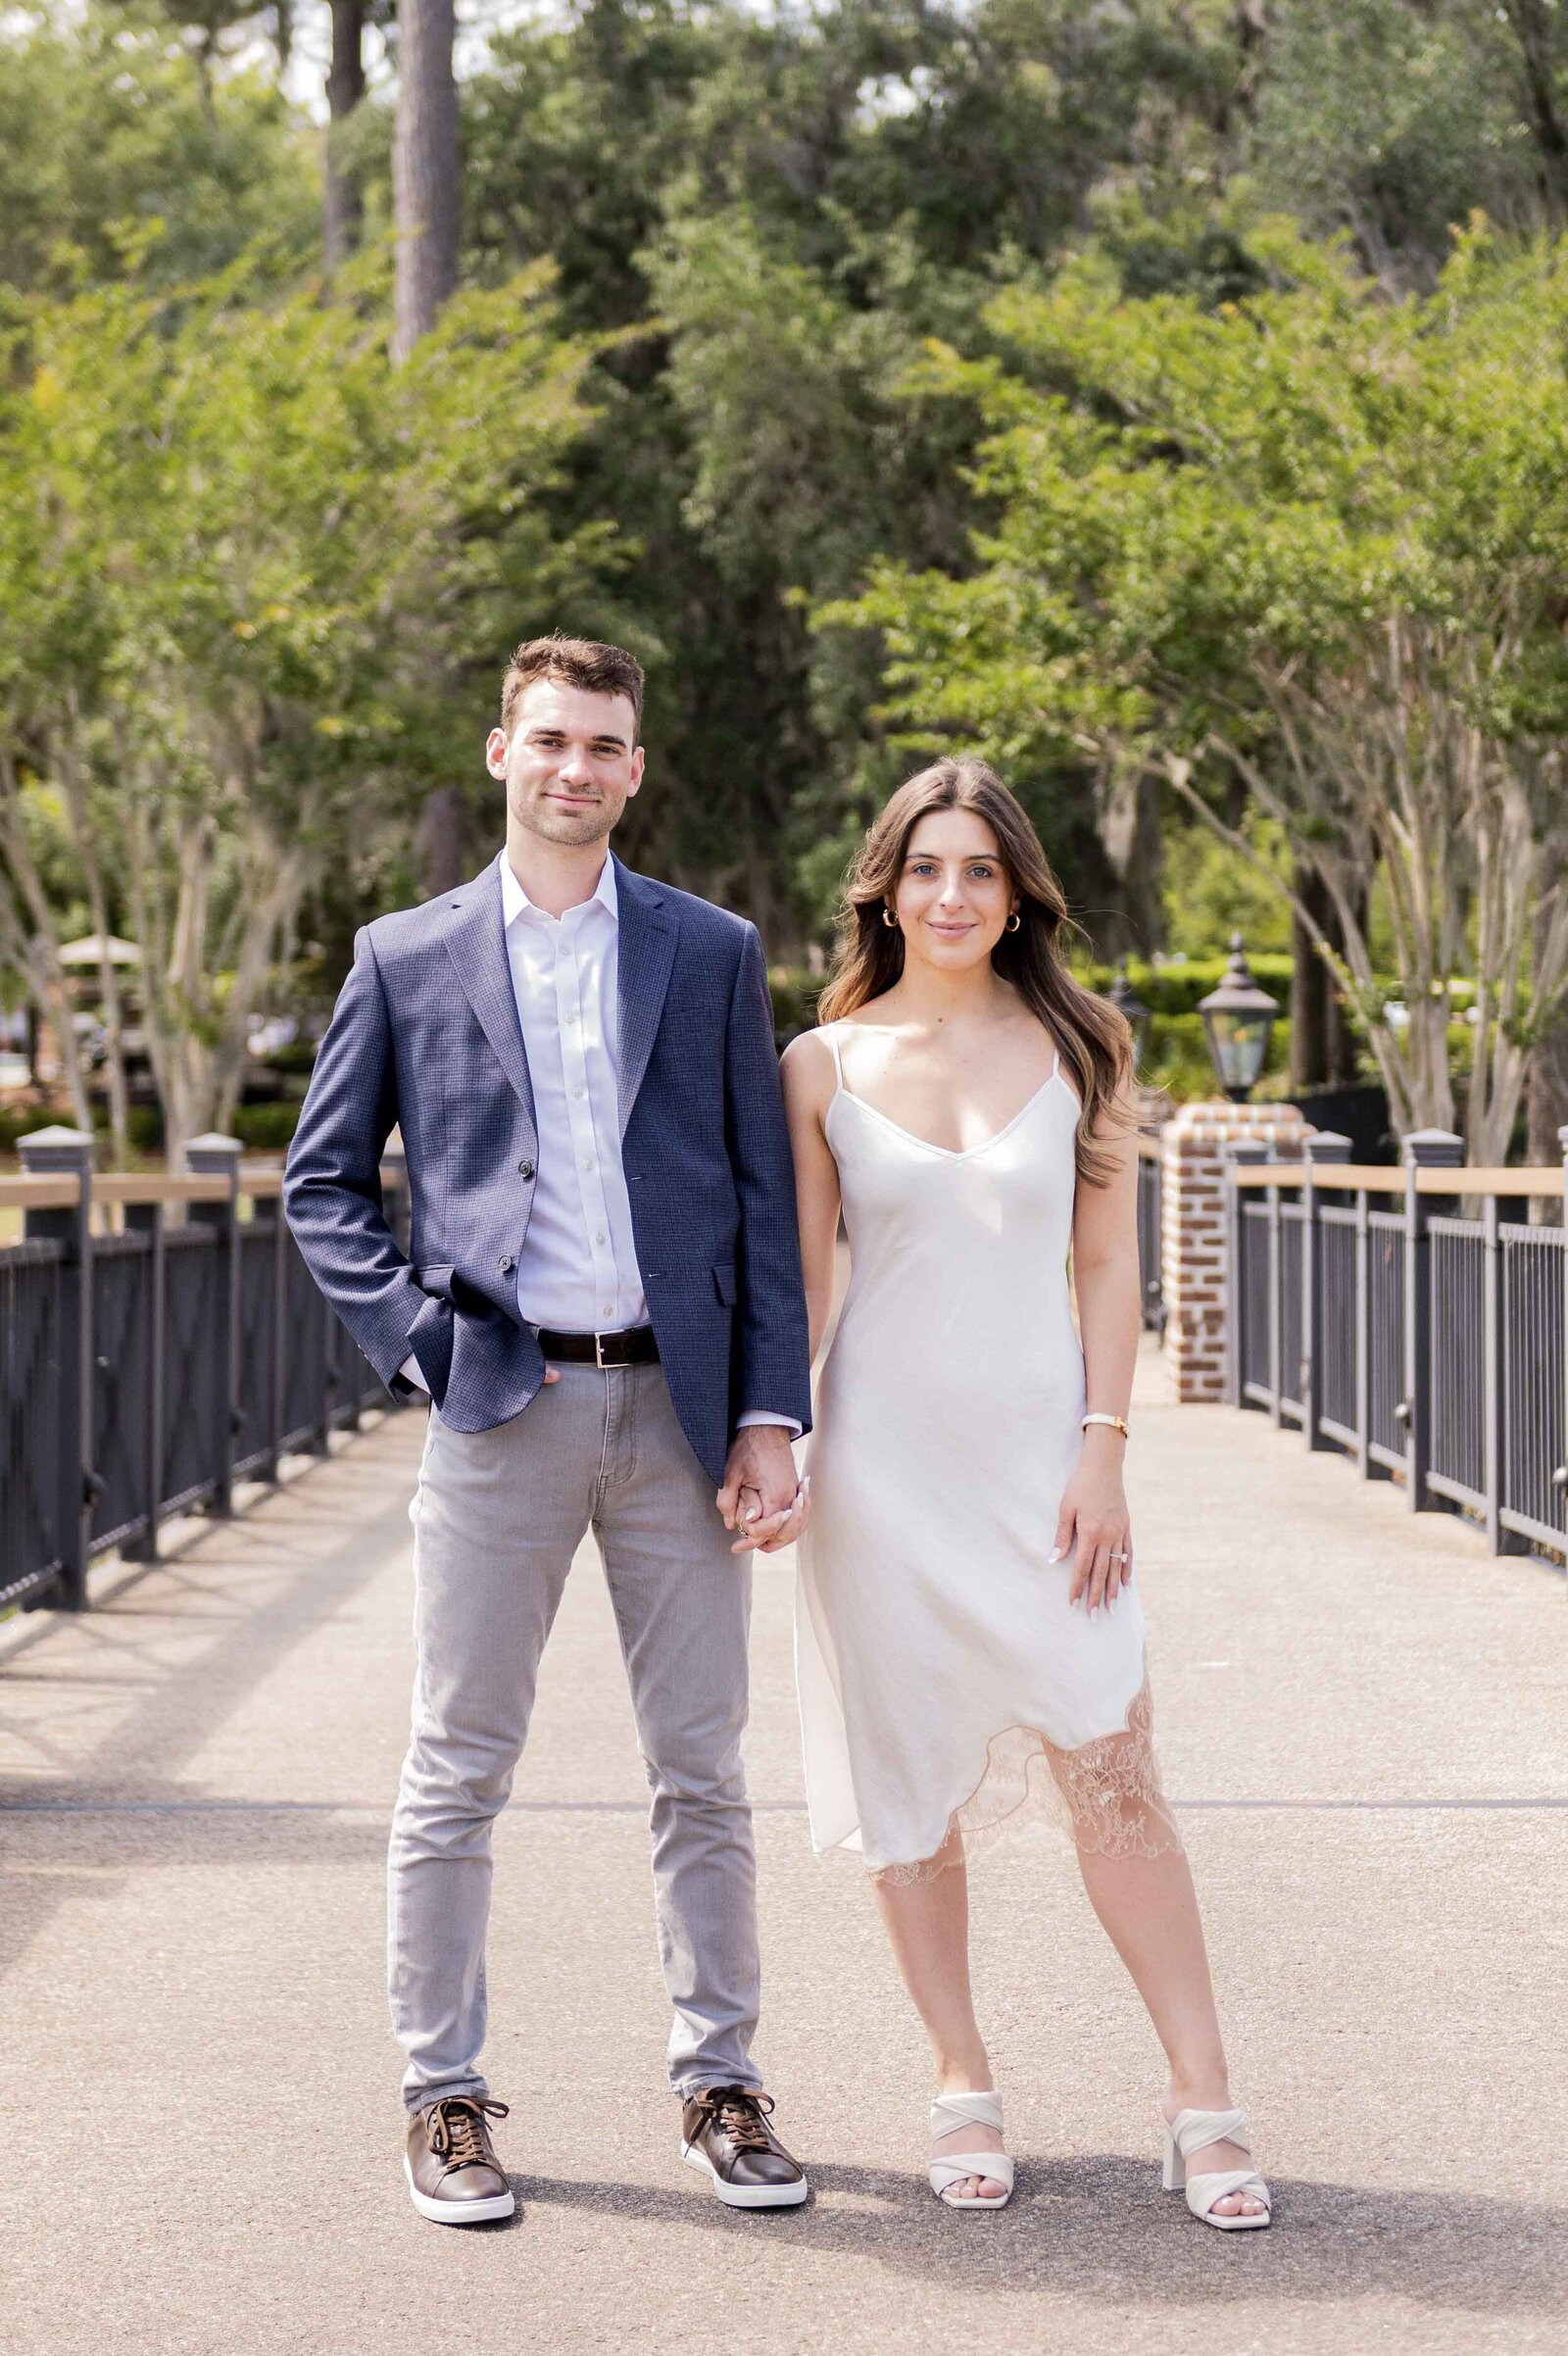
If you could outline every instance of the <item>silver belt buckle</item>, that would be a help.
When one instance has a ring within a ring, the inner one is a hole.
[[[605,1337],[597,1331],[594,1336],[595,1344],[595,1363],[598,1370],[608,1370],[606,1361],[603,1353],[603,1344]]]

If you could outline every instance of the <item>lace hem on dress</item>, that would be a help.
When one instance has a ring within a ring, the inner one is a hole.
[[[1155,1856],[1183,1847],[1182,1840],[1161,1789],[1152,1733],[1152,1696],[1147,1680],[1128,1710],[1126,1729],[1071,1749],[1061,1749],[1038,1730],[1016,1724],[990,1738],[984,1774],[970,1795],[953,1811],[943,1842],[925,1858],[869,1868],[877,1878],[896,1884],[924,1882],[967,1859],[1026,1810],[1066,1834],[1080,1850],[1111,1856]]]

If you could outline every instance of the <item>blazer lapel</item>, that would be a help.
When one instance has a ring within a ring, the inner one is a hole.
[[[629,871],[617,859],[614,868],[618,916],[618,996],[620,1026],[618,1106],[621,1134],[625,1130],[653,1050],[673,962],[677,925],[672,908],[658,885]]]
[[[522,1103],[537,1145],[537,1124],[529,1073],[514,997],[502,913],[501,877],[493,860],[479,876],[452,897],[453,917],[445,936],[447,949],[464,989],[509,1081]]]

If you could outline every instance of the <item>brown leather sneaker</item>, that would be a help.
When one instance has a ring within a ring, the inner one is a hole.
[[[486,2119],[508,2116],[508,2105],[475,2094],[444,2097],[410,2118],[404,2167],[413,2203],[420,2215],[436,2223],[464,2225],[511,2217],[515,2209],[514,2197],[492,2145]]]
[[[761,2208],[799,2205],[808,2198],[809,2185],[802,2168],[777,2139],[767,2120],[774,2107],[770,2097],[757,2089],[734,2085],[708,2087],[684,2101],[682,2113],[682,2157],[689,2166],[710,2175],[717,2198],[728,2206]]]

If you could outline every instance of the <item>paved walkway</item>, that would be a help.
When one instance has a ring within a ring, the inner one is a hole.
[[[927,2073],[857,1868],[815,1863],[807,1846],[789,1676],[789,1566],[760,1575],[753,1740],[768,1987],[761,2058],[818,2191],[809,2209],[758,2219],[724,2212],[676,2159],[645,1864],[644,1791],[603,1592],[590,1556],[578,1568],[546,1664],[532,1747],[498,1838],[490,2059],[521,2202],[514,2226],[443,2233],[413,2215],[400,2181],[396,2064],[380,1994],[382,1854],[410,1681],[408,1501],[420,1437],[413,1416],[387,1422],[232,1524],[206,1529],[165,1565],[115,1572],[106,1608],[73,1622],[26,1619],[0,1632],[0,1964],[9,2159],[0,2195],[0,2344],[96,2356],[425,2356],[548,2350],[974,2351],[1561,2350],[1568,2342],[1568,1608],[1556,1575],[1487,1555],[1462,1525],[1423,1516],[1253,1416],[1168,1404],[1152,1357],[1145,1363],[1131,1476],[1164,1757],[1203,1894],[1240,2093],[1252,2106],[1280,2218],[1270,2235],[1220,2238],[1157,2191],[1151,2117],[1158,2056],[1060,1851],[1029,1840],[992,1851],[978,1871],[977,1975],[1022,2169],[1005,2215],[956,2219],[935,2208],[919,2168]]]

